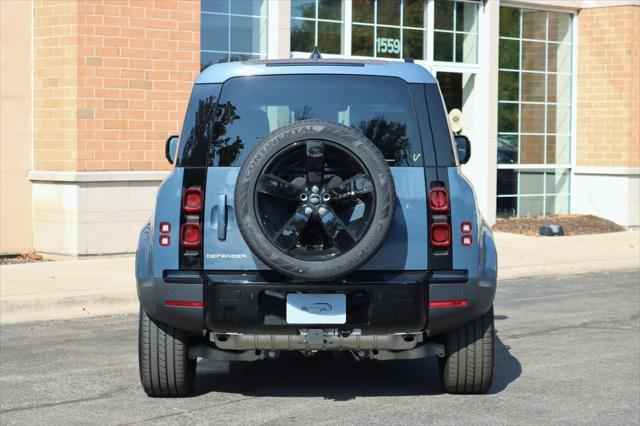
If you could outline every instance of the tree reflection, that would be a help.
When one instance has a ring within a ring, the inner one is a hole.
[[[383,116],[379,116],[367,121],[361,121],[357,128],[370,140],[377,146],[387,160],[393,160],[396,166],[411,166],[409,149],[410,141],[406,134],[406,124],[394,121],[389,121]]]
[[[206,151],[207,143],[210,139],[211,135],[211,128],[216,116],[216,110],[217,100],[214,95],[198,100],[198,107],[195,113],[194,121],[188,136],[182,153],[183,159],[183,163],[190,164],[196,162],[198,158],[202,158]]]
[[[294,51],[311,52],[314,46],[315,29],[316,23],[312,20],[307,20],[293,19],[291,27],[291,50]],[[316,6],[315,2],[306,3],[292,2],[291,9],[291,15],[294,17],[301,17],[314,19],[316,15]]]
[[[214,126],[213,135],[209,148],[209,165],[229,166],[237,159],[244,146],[242,140],[237,135],[235,140],[230,143],[231,138],[227,134],[227,127],[235,121],[241,118],[237,113],[237,107],[228,101],[226,103],[218,104],[216,111],[216,118],[213,125]]]
[[[302,120],[311,119],[312,117],[312,107],[306,105],[301,108],[295,111],[294,114],[294,121],[298,121]]]

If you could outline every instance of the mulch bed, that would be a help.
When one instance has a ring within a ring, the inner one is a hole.
[[[570,215],[563,215],[542,217],[498,218],[492,229],[496,231],[520,234],[531,236],[538,236],[540,227],[546,225],[561,225],[564,229],[565,235],[578,235],[606,233],[624,231],[625,228],[611,221],[592,215],[582,215],[572,214]]]
[[[46,261],[43,257],[34,251],[28,253],[16,255],[0,256],[0,265],[12,264],[27,263]]]

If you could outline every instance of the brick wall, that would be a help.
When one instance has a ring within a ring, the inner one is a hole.
[[[36,140],[35,165],[37,169],[90,171],[109,170],[156,170],[168,167],[164,156],[164,142],[168,135],[179,133],[193,82],[199,71],[200,28],[200,2],[188,0],[118,0],[40,1],[35,4],[36,88]]]
[[[577,165],[582,166],[599,166],[640,167],[640,25],[640,6],[623,6],[617,7],[586,9],[580,11],[578,31],[578,67],[577,72],[578,94]]]
[[[75,170],[77,159],[77,122],[76,118],[77,96],[77,27],[76,23],[78,6],[75,0],[34,0],[34,79],[33,83],[34,97],[34,165],[36,169],[53,170]]]

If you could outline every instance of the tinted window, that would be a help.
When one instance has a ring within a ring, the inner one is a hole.
[[[217,114],[218,120],[216,124],[209,151],[209,164],[217,166],[240,166],[252,148],[269,133],[285,125],[304,119],[320,119],[343,124],[359,130],[375,143],[391,166],[423,166],[420,138],[415,112],[408,85],[403,80],[388,77],[329,75],[284,75],[234,78],[226,82],[223,86]]]
[[[218,112],[217,103],[221,85],[219,84],[207,84],[205,85],[195,85],[191,97],[187,110],[179,143],[178,152],[177,165],[182,166],[205,166],[206,162],[208,145],[212,134],[214,121]]]

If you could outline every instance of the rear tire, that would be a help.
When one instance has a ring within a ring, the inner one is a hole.
[[[141,306],[139,316],[139,367],[141,383],[145,392],[152,397],[177,397],[186,396],[192,393],[195,382],[196,360],[188,357],[188,335],[184,332],[150,318]]]
[[[441,373],[444,390],[448,393],[486,393],[492,385],[494,365],[494,341],[495,337],[493,307],[483,316],[448,333],[445,337],[445,358],[440,360]]]

